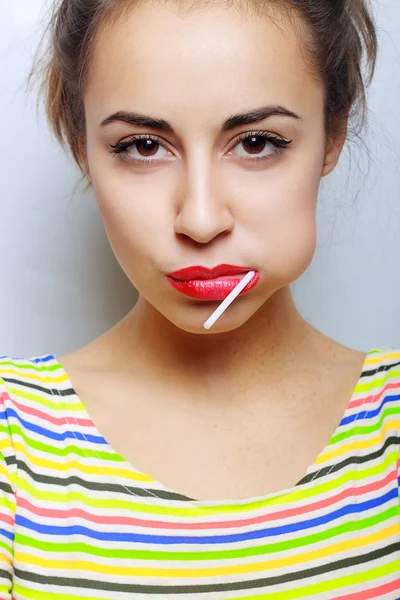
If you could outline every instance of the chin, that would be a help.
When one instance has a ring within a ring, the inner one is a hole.
[[[190,314],[185,319],[184,308],[180,314],[168,319],[171,323],[180,329],[188,333],[193,334],[211,335],[215,334],[226,333],[236,330],[244,324],[251,318],[253,313],[246,311],[240,310],[232,311],[228,310],[234,306],[228,308],[217,320],[210,329],[205,329],[204,324],[221,302],[208,303],[199,310],[197,305],[194,311],[189,311]],[[197,314],[193,314],[196,310]]]

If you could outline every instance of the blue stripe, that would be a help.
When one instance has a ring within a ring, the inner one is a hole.
[[[22,424],[25,429],[43,436],[43,437],[59,441],[63,441],[69,439],[77,439],[90,442],[94,444],[103,445],[107,445],[107,443],[103,437],[86,434],[79,432],[68,431],[60,433],[57,433],[29,422],[24,419],[13,409],[8,410],[9,417],[13,417]]]
[[[2,528],[0,528],[0,536],[5,536],[3,537],[10,539],[12,542],[14,539],[14,534],[12,531],[8,531]]]
[[[380,405],[376,409],[368,411],[361,411],[357,413],[349,416],[342,419],[340,425],[346,425],[353,422],[358,421],[374,418],[382,412],[383,408],[386,404],[398,402],[400,398],[400,394],[395,395],[388,395],[384,397]],[[361,412],[367,413],[361,418],[360,417]]]
[[[104,541],[111,541],[154,544],[190,544],[194,545],[207,544],[222,544],[261,539],[305,530],[320,526],[350,514],[359,514],[398,498],[398,489],[397,487],[380,497],[366,502],[355,503],[326,515],[317,518],[282,526],[246,532],[239,534],[208,536],[168,536],[141,534],[134,533],[100,532],[81,526],[50,526],[37,523],[19,515],[16,518],[16,524],[41,534],[54,535],[83,535],[87,537]]]
[[[49,355],[45,355],[42,357],[33,358],[32,361],[33,362],[35,363],[48,362],[52,361],[54,359],[55,361],[55,359],[54,355],[48,354]]]

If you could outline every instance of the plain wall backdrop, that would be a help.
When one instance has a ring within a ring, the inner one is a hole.
[[[50,0],[0,0],[0,123],[2,138],[0,149],[1,210],[0,263],[0,354],[28,357],[51,353],[60,355],[86,344],[116,323],[130,308],[138,296],[121,270],[109,246],[93,193],[72,195],[80,173],[70,158],[51,136],[42,109],[36,114],[36,94],[25,92],[25,82],[39,39]],[[302,315],[325,334],[350,347],[365,352],[372,348],[400,347],[400,193],[399,189],[400,125],[398,110],[400,103],[400,5],[398,0],[373,0],[377,20],[380,50],[375,78],[368,92],[370,126],[364,137],[371,156],[370,162],[361,145],[347,144],[336,170],[322,181],[318,203],[318,236],[317,249],[310,267],[292,286],[295,301]]]

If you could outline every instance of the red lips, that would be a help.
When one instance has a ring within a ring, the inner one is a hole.
[[[229,294],[238,284],[248,271],[254,270],[255,274],[253,278],[240,293],[239,295],[243,295],[249,291],[257,284],[260,279],[260,273],[255,269],[251,267],[245,267],[223,264],[225,265],[219,265],[211,269],[200,266],[194,266],[175,271],[169,274],[166,278],[169,282],[176,290],[185,295],[198,300],[209,300],[213,301],[225,299]]]
[[[252,267],[243,267],[225,264],[221,264],[211,269],[201,266],[194,266],[175,271],[169,274],[169,276],[182,281],[205,279],[213,279],[222,276],[242,274],[252,270]]]

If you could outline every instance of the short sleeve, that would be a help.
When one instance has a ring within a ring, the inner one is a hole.
[[[12,596],[13,574],[13,558],[15,511],[16,507],[15,492],[15,475],[16,459],[13,444],[7,409],[10,403],[10,399],[4,382],[0,377],[0,598],[3,600],[11,600]]]

